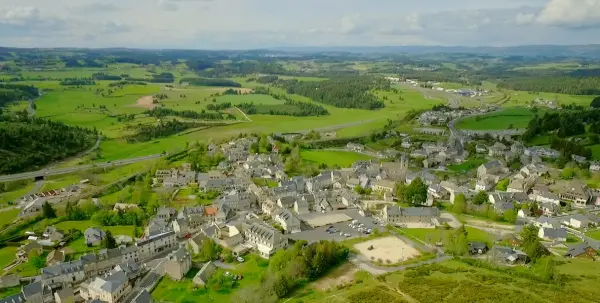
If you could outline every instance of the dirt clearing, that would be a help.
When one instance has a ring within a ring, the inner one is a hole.
[[[350,263],[345,263],[335,269],[324,277],[321,278],[314,282],[314,286],[319,290],[324,291],[343,284],[347,284],[354,281],[355,275],[360,269]]]
[[[206,89],[204,90],[218,92],[220,93],[225,91],[229,89],[231,89],[239,91],[242,93],[250,93],[254,90],[250,88],[236,88],[228,87],[225,87],[221,88],[212,88]]]
[[[389,237],[379,238],[356,244],[353,246],[363,255],[372,260],[376,261],[380,260],[386,263],[388,259],[393,263],[397,263],[420,255],[419,251],[398,238],[393,236],[387,236]],[[373,246],[372,250],[367,249],[371,246]]]
[[[154,103],[154,97],[152,96],[146,96],[139,98],[136,102],[136,107],[140,107],[145,108],[152,109],[158,105]]]

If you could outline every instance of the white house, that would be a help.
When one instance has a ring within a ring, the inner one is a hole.
[[[260,256],[266,259],[270,258],[270,256],[274,254],[277,249],[284,248],[286,247],[288,241],[286,237],[281,234],[276,230],[272,228],[259,223],[254,223],[245,231],[246,238],[248,243],[253,246],[253,248],[257,250]]]
[[[567,237],[567,233],[565,229],[563,228],[547,228],[543,227],[539,229],[538,233],[538,237],[545,240],[550,241],[561,242],[565,242]]]
[[[574,215],[570,217],[567,225],[577,229],[586,228],[589,226],[589,220],[586,216],[579,214],[578,215]]]

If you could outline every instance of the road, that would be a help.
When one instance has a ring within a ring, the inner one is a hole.
[[[157,154],[147,156],[114,161],[110,162],[99,163],[76,166],[71,167],[50,169],[21,173],[9,175],[4,175],[0,176],[0,182],[4,182],[17,180],[28,179],[32,179],[37,177],[59,175],[72,173],[80,171],[98,168],[105,168],[114,166],[118,166],[131,164],[152,159],[156,159],[161,157],[163,155]]]
[[[52,163],[45,166],[44,165],[44,169],[51,169],[62,163],[68,162],[69,161],[73,159],[80,158],[94,151],[99,147],[102,140],[102,136],[100,135],[99,135],[94,145],[90,148],[74,156],[70,157],[59,162]]]
[[[236,109],[250,122],[254,122],[245,114],[247,113],[245,113],[240,109],[237,107],[233,107]]]
[[[298,133],[305,134],[310,132],[311,131],[324,132],[336,130],[359,125],[375,121],[376,120],[372,119],[370,120],[366,120],[348,123],[317,128],[309,129],[308,130],[294,131],[291,133]]]

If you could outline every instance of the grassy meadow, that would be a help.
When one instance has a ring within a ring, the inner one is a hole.
[[[469,117],[460,121],[456,126],[460,129],[485,130],[494,130],[509,129],[512,125],[512,128],[517,129],[526,128],[529,122],[535,113],[525,108],[509,108],[498,112],[492,113],[485,115]]]
[[[317,150],[301,150],[301,157],[303,160],[319,164],[325,164],[329,167],[339,166],[342,167],[349,167],[355,162],[361,160],[369,160],[374,158],[360,153],[341,151]]]

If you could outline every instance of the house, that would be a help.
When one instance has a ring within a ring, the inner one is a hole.
[[[468,244],[469,252],[471,255],[480,254],[485,254],[488,250],[489,249],[486,243],[482,242],[469,242]]]
[[[213,223],[214,228],[215,226],[215,231],[212,237],[219,245],[224,247],[228,249],[232,249],[243,241],[243,237],[239,230],[235,225],[226,224],[222,224]]]
[[[503,156],[507,148],[505,145],[499,142],[496,142],[495,144],[490,147],[489,148],[488,155],[491,157],[498,157]]]
[[[537,194],[535,190],[534,189],[534,193],[531,195],[533,198],[533,200],[539,203],[549,203],[557,205],[557,206],[560,205],[560,201],[559,196],[555,194],[548,191],[537,191]]]
[[[77,283],[84,281],[86,278],[86,274],[84,270],[84,261],[82,259],[78,260],[60,263],[56,265],[46,267],[41,269],[41,279],[44,284],[52,287],[56,287],[64,284]]]
[[[105,277],[97,277],[89,283],[82,283],[80,286],[80,293],[81,297],[87,300],[93,300],[95,299],[103,301],[107,303],[114,303],[121,302],[124,296],[126,296],[131,289],[131,286],[125,272],[121,271],[116,271]]]
[[[163,233],[169,230],[169,227],[168,222],[160,218],[155,218],[151,220],[148,224],[145,229],[145,237],[149,237]]]
[[[496,183],[495,178],[488,176],[484,176],[476,181],[475,190],[478,191],[486,191],[490,190],[494,187]]]
[[[38,256],[42,254],[43,250],[42,246],[38,243],[33,241],[30,241],[30,242],[24,245],[23,245],[17,250],[16,255],[17,259],[24,261],[27,261],[29,256],[32,254],[34,254]]]
[[[428,194],[437,199],[444,199],[442,200],[448,199],[449,195],[448,191],[444,188],[440,185],[442,184],[437,183],[432,185],[428,187]]]
[[[520,142],[519,143],[518,141],[513,144],[512,144],[510,149],[511,151],[512,152],[516,154],[521,154],[524,150],[525,149],[524,145]]]
[[[485,145],[481,144],[477,144],[475,147],[476,153],[486,153],[487,151],[487,147]]]
[[[521,218],[526,218],[531,216],[532,214],[530,210],[528,209],[520,209],[517,214],[518,217]]]
[[[507,188],[507,192],[518,192],[523,193],[528,191],[527,181],[520,179],[512,179]]]
[[[549,148],[538,146],[532,146],[534,147],[525,148],[523,153],[527,156],[534,157],[534,156],[552,158],[557,158],[560,156],[560,152],[556,150]]]
[[[6,274],[8,275],[0,276],[0,289],[12,287],[20,285],[20,279],[19,274]]]
[[[560,222],[556,219],[545,216],[541,216],[533,223],[534,225],[540,228],[552,228],[556,229],[561,228],[561,226]]]
[[[53,242],[61,241],[64,237],[65,234],[63,230],[58,229],[54,226],[47,226],[44,231],[43,234],[44,239],[46,239]]]
[[[35,198],[35,199],[24,206],[19,214],[19,217],[29,217],[36,216],[42,213],[43,205],[46,201],[46,199],[44,198]]]
[[[294,211],[299,215],[308,214],[309,212],[309,206],[308,202],[304,199],[297,199],[294,203]]]
[[[231,209],[236,211],[247,210],[254,206],[257,201],[257,197],[251,192],[239,192],[234,190],[229,193],[221,198],[218,203],[226,205]]]
[[[539,229],[538,233],[538,237],[545,240],[549,241],[558,242],[565,242],[567,237],[567,233],[565,229],[563,228],[549,228],[543,227]]]
[[[394,191],[395,187],[395,182],[391,181],[383,180],[378,180],[380,181],[376,181],[373,185],[373,190],[377,191],[392,192]]]
[[[121,271],[125,272],[126,275],[129,280],[133,280],[139,277],[142,272],[142,269],[139,264],[134,261],[129,261],[124,263],[116,265],[114,268],[115,271]]]
[[[188,236],[189,234],[189,224],[187,219],[183,218],[178,218],[172,222],[171,225],[173,231],[176,232],[178,238],[182,238]]]
[[[382,213],[381,217],[386,223],[394,225],[401,225],[413,223],[424,224],[432,227],[435,226],[440,215],[440,211],[436,208],[430,207],[415,207],[401,208],[396,205],[392,206],[388,205],[382,209]]]
[[[146,289],[143,289],[138,295],[134,297],[134,299],[129,303],[154,303],[154,299],[152,297],[148,292]]]
[[[364,145],[358,143],[354,143],[350,142],[346,145],[346,149],[350,151],[359,152],[359,153],[364,151]]]
[[[95,227],[91,227],[86,229],[84,233],[85,241],[86,245],[91,246],[96,246],[101,244],[102,240],[104,240],[106,233],[101,229]]]
[[[585,206],[589,200],[590,202],[591,196],[586,184],[576,181],[572,181],[560,188],[558,194],[559,198],[562,199],[573,202],[575,207],[585,207]]]
[[[293,208],[294,206],[294,204],[297,200],[298,199],[294,196],[285,196],[287,197],[282,197],[277,200],[277,205],[282,208]]]
[[[192,238],[188,239],[188,244],[194,254],[198,254],[200,251],[202,247],[203,241],[208,238],[204,235],[205,234],[200,233],[198,234]]]
[[[192,264],[192,260],[190,254],[184,246],[180,246],[178,249],[170,253],[166,258],[164,265],[164,270],[167,276],[174,280],[179,281],[184,277],[191,268]]]
[[[528,262],[529,258],[526,253],[522,252],[523,251],[513,249],[509,247],[503,246],[494,246],[493,249],[492,255],[496,261],[505,263],[514,264],[524,264]]]
[[[520,192],[496,192],[495,193],[491,193],[488,197],[491,204],[499,204],[511,202],[516,202],[521,204],[526,202],[529,201],[529,197],[524,193]]]
[[[253,246],[253,248],[257,250],[259,255],[264,258],[268,259],[277,249],[286,247],[288,242],[287,238],[274,229],[265,225],[258,223],[254,223],[246,230],[245,235],[248,243]]]
[[[593,172],[597,172],[600,171],[600,162],[596,161],[592,162],[591,163],[589,169],[589,170]]]
[[[75,298],[73,289],[70,287],[66,286],[61,289],[56,291],[54,294],[55,302],[58,303],[75,303]]]
[[[584,242],[584,243],[579,244],[572,246],[569,247],[567,253],[563,256],[567,257],[574,258],[583,258],[595,260],[598,255],[598,252],[588,244]]]
[[[205,263],[192,280],[194,284],[202,286],[207,284],[211,276],[216,272],[218,267],[211,261]]]
[[[468,198],[474,195],[475,194],[471,192],[466,188],[462,186],[458,186],[457,184],[450,182],[446,181],[442,181],[441,183],[440,181],[440,186],[450,193],[450,202],[453,203],[457,195],[462,194],[467,198]]]
[[[477,170],[477,178],[481,178],[486,175],[495,175],[499,174],[504,173],[508,170],[507,169],[504,163],[499,160],[495,160],[490,162],[480,165]]]
[[[48,266],[52,266],[65,261],[65,252],[62,250],[55,250],[57,249],[53,250],[47,255],[46,260],[46,265]]]
[[[168,222],[169,222],[176,217],[177,213],[177,211],[175,208],[167,207],[160,207],[157,211],[156,218],[162,219],[163,221]]]
[[[301,231],[300,226],[300,220],[293,215],[288,209],[282,209],[275,212],[274,215],[274,220],[281,225],[288,234],[300,232]]]
[[[580,214],[576,214],[576,215],[571,216],[567,225],[577,229],[586,228],[589,226],[589,219],[585,216]]]

